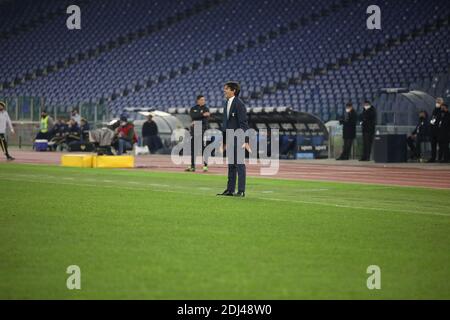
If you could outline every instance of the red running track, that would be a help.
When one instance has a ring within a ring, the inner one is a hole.
[[[329,181],[374,184],[450,189],[450,164],[405,163],[401,164],[379,164],[371,162],[346,161],[324,160],[281,160],[279,170],[276,175],[261,177],[273,178]],[[182,172],[186,166],[173,164],[169,156],[165,155],[136,156],[136,169],[156,171]],[[62,153],[54,152],[38,152],[18,150],[12,150],[12,154],[17,159],[13,162],[19,163],[38,164],[59,165]],[[208,174],[226,175],[226,165],[210,165]],[[251,176],[260,176],[260,165],[247,165],[247,173]],[[197,174],[203,174],[199,165]],[[3,157],[0,162],[7,162]]]

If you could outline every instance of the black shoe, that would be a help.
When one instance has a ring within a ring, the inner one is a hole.
[[[450,161],[446,160],[441,160],[438,162],[443,163],[447,163]]]
[[[245,192],[238,192],[233,195],[235,197],[245,197]]]
[[[16,159],[14,158],[13,157],[8,155],[7,158],[8,161],[12,161]]]
[[[227,190],[226,190],[222,193],[216,195],[218,196],[233,196],[233,193]]]
[[[335,159],[339,161],[344,160],[350,160],[348,158],[338,157],[340,158]]]
[[[430,159],[426,162],[429,163],[434,163],[435,161],[435,159]]]
[[[362,159],[359,159],[359,161],[369,161],[369,159],[364,158],[360,158]]]

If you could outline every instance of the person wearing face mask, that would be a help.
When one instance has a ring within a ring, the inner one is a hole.
[[[348,103],[346,106],[345,114],[341,120],[339,121],[342,126],[343,124],[343,139],[344,141],[343,150],[340,156],[335,160],[349,160],[351,150],[356,134],[357,115],[355,110],[353,108],[352,103]]]
[[[450,115],[448,110],[448,106],[446,104],[442,104],[441,107],[442,111],[438,127],[439,127],[439,133],[438,137],[439,141],[439,149],[442,155],[441,163],[449,163],[449,153],[450,131]]]
[[[437,98],[435,107],[432,113],[430,123],[431,135],[430,140],[431,138],[431,157],[428,161],[428,163],[432,163],[436,161],[436,157],[438,154],[438,160],[442,160],[442,149],[441,151],[439,147],[439,154],[437,151],[438,146],[439,142],[439,124],[441,116],[441,107],[444,102],[443,98]]]
[[[369,101],[365,101],[363,107],[362,113],[360,117],[363,137],[363,149],[362,156],[359,161],[370,161],[371,151],[375,133],[376,121],[376,112],[375,107],[373,107]]]
[[[407,139],[407,143],[411,151],[411,159],[421,159],[421,143],[427,141],[428,141],[430,132],[429,131],[429,126],[428,115],[426,111],[422,110],[419,114],[419,121],[411,135],[409,135]]]

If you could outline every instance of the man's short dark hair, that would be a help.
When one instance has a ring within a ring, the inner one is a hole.
[[[204,95],[199,95],[196,97],[196,101],[201,100],[199,99],[204,98]]]
[[[346,107],[353,107],[352,103],[350,102],[349,101],[346,105]]]
[[[225,87],[226,85],[232,91],[234,91],[236,97],[237,96],[238,96],[240,92],[240,84],[238,82],[234,81],[229,81],[225,83]]]
[[[364,103],[365,104],[371,105],[371,102],[369,100],[365,100]]]

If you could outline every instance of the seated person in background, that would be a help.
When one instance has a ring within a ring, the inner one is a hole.
[[[67,131],[66,136],[66,144],[69,145],[73,142],[77,142],[80,141],[81,136],[80,132],[80,128],[77,123],[74,119],[71,119],[69,122]]]
[[[421,159],[421,143],[424,142],[429,141],[430,135],[430,129],[427,112],[423,109],[419,114],[419,121],[411,135],[409,135],[407,139],[407,143],[411,151],[411,159]]]
[[[82,118],[80,122],[81,123],[80,130],[81,137],[80,141],[84,143],[90,142],[89,141],[89,132],[90,128],[89,124],[86,119]]]
[[[118,138],[115,146],[118,155],[123,154],[126,150],[130,150],[133,148],[133,144],[137,142],[137,138],[135,133],[134,126],[131,122],[128,122],[127,117],[120,117],[120,126],[116,130],[117,138]]]
[[[66,135],[68,128],[68,127],[65,120],[63,119],[58,119],[53,128],[51,133],[52,137],[49,143],[49,147],[50,145],[55,152],[59,146],[62,150],[62,145],[65,141]]]

